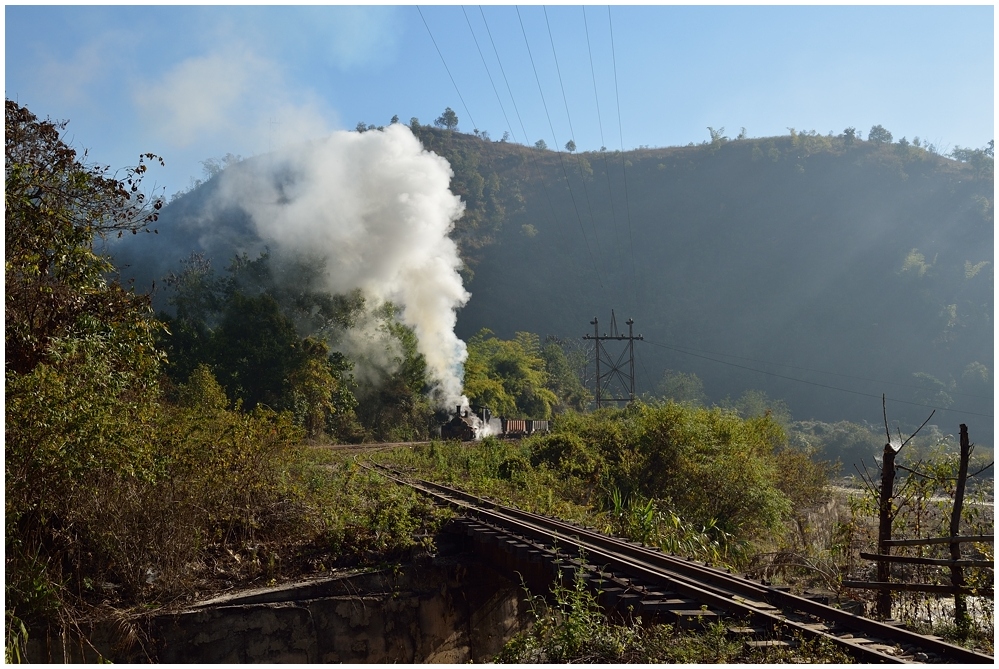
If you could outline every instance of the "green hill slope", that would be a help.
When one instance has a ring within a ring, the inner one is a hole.
[[[993,180],[990,157],[977,166],[944,158],[917,147],[854,141],[808,134],[621,153],[558,154],[420,127],[425,146],[449,158],[456,172],[452,188],[466,199],[470,210],[455,232],[471,270],[471,302],[459,313],[458,332],[465,339],[485,326],[506,337],[519,330],[575,338],[592,331],[589,321],[597,315],[604,329],[614,308],[620,325],[630,316],[647,341],[638,345],[638,392],[652,390],[666,368],[696,373],[715,402],[754,387],[787,401],[795,417],[881,421],[880,394],[888,394],[890,417],[914,422],[938,407],[936,421],[949,430],[962,421],[991,432],[993,351]]]

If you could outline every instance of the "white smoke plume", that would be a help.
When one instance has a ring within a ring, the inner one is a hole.
[[[441,407],[450,407],[462,402],[462,366],[467,356],[465,344],[454,333],[456,311],[470,299],[458,272],[461,263],[456,245],[448,236],[465,205],[448,189],[453,172],[445,159],[424,150],[406,125],[393,124],[380,131],[338,132],[309,144],[290,147],[251,161],[245,161],[221,173],[216,207],[239,207],[247,213],[260,239],[269,246],[277,259],[285,253],[325,259],[329,291],[340,294],[359,288],[372,309],[389,300],[401,309],[400,321],[414,329]],[[377,339],[376,331],[364,336]],[[368,351],[378,348],[368,343]]]

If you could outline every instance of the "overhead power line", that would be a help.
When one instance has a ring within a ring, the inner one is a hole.
[[[581,6],[582,11],[592,80],[593,86],[595,103],[598,119],[598,125],[601,142],[601,156],[604,166],[604,172],[607,183],[610,208],[614,231],[615,259],[620,265],[621,257],[620,245],[618,241],[618,224],[610,178],[610,171],[606,156],[606,145],[602,125],[602,117],[600,109],[599,97],[589,33],[586,17],[585,6]]]
[[[505,70],[482,7],[479,5],[480,15],[481,15],[495,55],[502,74],[516,114],[525,139],[525,143],[529,146],[528,135]],[[560,235],[564,236],[561,223],[556,212],[534,152],[532,150],[531,154],[533,163],[554,221],[559,230]]]
[[[568,258],[577,276],[582,277],[582,271],[578,268],[574,256],[565,251],[568,247],[566,240],[568,233],[557,213],[537,158],[538,151],[527,140],[528,135],[505,70],[482,7],[478,6],[488,36],[503,77],[528,148],[531,159],[554,223],[553,227],[562,240],[562,245],[554,245],[555,249],[562,250],[563,255]],[[581,301],[577,285],[574,281],[571,285],[576,292],[577,303]],[[558,309],[565,310],[565,304],[558,300]],[[548,220],[548,211],[545,211],[546,220]]]
[[[419,5],[416,7],[436,49],[457,93],[459,98],[466,113],[474,128],[478,127],[475,123],[469,110],[451,73],[436,41]]]
[[[553,57],[559,82],[567,117],[568,124],[570,131],[570,138],[575,145],[574,130],[571,119],[571,115],[562,77],[556,49],[547,12],[547,8],[543,7],[547,30],[553,53]],[[592,221],[592,209],[590,212]],[[586,202],[589,204],[588,197]],[[584,191],[585,189],[585,181],[584,183]]]
[[[637,273],[634,255],[634,247],[632,231],[632,225],[630,213],[630,199],[628,191],[627,179],[626,162],[624,155],[623,132],[623,124],[621,116],[619,89],[616,62],[616,49],[614,43],[613,29],[610,6],[608,4],[608,17],[610,33],[615,87],[615,91],[619,129],[619,134],[622,156],[622,168],[624,184],[626,209],[629,235],[629,244],[632,263],[633,280],[637,280]]]
[[[502,102],[479,44],[476,35],[463,5],[462,10],[479,54],[493,90],[502,112],[508,128],[515,142],[516,138]]]
[[[567,260],[576,276],[583,277],[573,254],[566,253],[568,233],[555,208],[543,173],[538,163],[537,156],[539,151],[528,143],[529,153],[548,208],[542,208],[543,215],[561,242],[548,245]],[[525,140],[528,135],[499,52],[483,8],[479,6],[480,15],[502,75]],[[516,139],[504,106],[499,95],[475,33],[464,7],[461,7],[482,62],[508,125],[511,135]],[[568,309],[569,301],[559,300],[554,307],[563,314],[563,318],[571,318]],[[573,282],[572,286],[574,290],[577,304],[583,302],[579,290],[579,282]]]
[[[606,289],[599,267],[596,263],[588,240],[565,167],[561,152],[558,147],[558,140],[556,135],[535,63],[521,15],[518,6],[516,10],[536,80],[543,105],[555,145],[555,150],[570,194],[570,198],[591,263],[597,275],[598,282],[602,289]]]
[[[557,55],[553,37],[547,13],[547,9],[543,7],[550,42],[552,47],[553,55],[569,126],[571,141],[575,147],[574,131],[571,120],[571,116]],[[598,243],[598,238],[595,218],[589,196],[580,156],[577,153],[574,157],[580,174],[581,184],[583,188],[586,204],[594,234],[595,242]]]

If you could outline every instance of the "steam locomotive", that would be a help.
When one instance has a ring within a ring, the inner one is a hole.
[[[487,436],[493,436],[507,438],[520,438],[539,433],[548,433],[550,425],[548,420],[523,419],[512,419],[492,417],[488,408],[483,407],[476,413],[471,407],[465,407],[458,405],[453,418],[441,426],[441,437],[446,440],[472,441],[481,439]]]

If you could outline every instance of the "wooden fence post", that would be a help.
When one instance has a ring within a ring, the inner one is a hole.
[[[971,450],[967,428],[966,424],[960,424],[960,457],[958,477],[955,492],[954,506],[952,511],[949,534],[953,538],[958,537]],[[955,600],[955,622],[959,631],[966,634],[970,626],[970,620],[968,614],[966,596],[957,591],[954,596]],[[963,568],[955,564],[951,569],[951,581],[953,586],[960,587],[964,585]],[[950,552],[952,560],[959,560],[961,556],[961,546],[959,542],[953,541],[950,545]]]
[[[891,539],[893,512],[892,505],[894,494],[894,481],[896,473],[895,460],[897,452],[889,442],[885,444],[882,461],[881,486],[879,498],[879,520],[878,553],[882,555],[889,555],[890,547],[888,543]],[[879,591],[876,604],[876,616],[881,619],[887,619],[891,617],[892,602],[892,592],[888,589]],[[880,559],[877,563],[877,581],[886,583],[890,581],[890,562]]]

